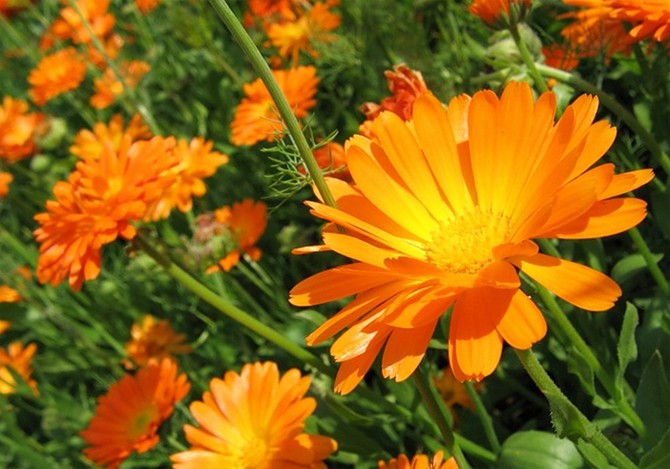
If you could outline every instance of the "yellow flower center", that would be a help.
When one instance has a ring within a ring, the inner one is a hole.
[[[237,456],[238,462],[235,466],[236,469],[256,469],[265,465],[268,461],[268,448],[266,440],[258,436],[254,436],[253,438],[245,442],[239,449]]]
[[[440,268],[452,273],[467,274],[476,274],[493,261],[492,250],[497,246],[506,242],[510,235],[510,221],[508,215],[476,207],[474,209],[454,219],[442,222],[437,230],[433,233],[431,241],[426,247],[426,254],[428,261]]]

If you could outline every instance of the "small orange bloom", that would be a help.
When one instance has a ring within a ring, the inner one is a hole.
[[[63,40],[71,39],[75,44],[88,44],[92,42],[89,32],[79,13],[84,17],[94,35],[99,39],[103,39],[111,33],[115,23],[115,17],[108,10],[110,0],[76,0],[77,9],[73,8],[69,5],[69,0],[61,0],[65,6],[61,10],[58,18],[54,21],[46,35],[42,45],[44,47],[50,47],[52,42],[52,38]]]
[[[46,212],[34,216],[41,226],[33,232],[40,245],[40,254],[36,271],[37,278],[42,283],[50,283],[55,286],[67,277],[70,285],[75,290],[80,289],[83,281],[97,278],[100,272],[101,246],[112,242],[119,236],[125,239],[132,239],[137,232],[130,222],[144,219],[148,206],[158,199],[175,180],[169,170],[177,163],[172,152],[175,144],[174,138],[155,137],[151,140],[132,143],[130,136],[125,135],[117,151],[108,143],[99,159],[89,159],[78,162],[76,168],[67,181],[59,181],[54,188],[55,200],[47,202]]]
[[[210,383],[210,390],[204,393],[202,401],[194,401],[189,408],[200,428],[189,425],[184,426],[187,441],[191,444],[190,450],[172,455],[173,469],[184,469],[246,468],[263,469],[285,468],[300,469],[327,469],[323,462],[337,447],[336,441],[323,436],[304,433],[305,421],[316,409],[316,400],[304,397],[310,386],[310,377],[301,377],[299,370],[293,368],[280,377],[277,365],[273,362],[257,363],[245,365],[239,375],[232,371],[227,372],[222,379],[215,378]]]
[[[355,299],[306,338],[309,345],[316,345],[347,329],[332,345],[330,352],[341,365],[334,386],[338,392],[347,393],[354,389],[385,346],[381,362],[383,376],[401,381],[410,376],[422,360],[439,318],[452,308],[448,349],[451,370],[458,380],[480,380],[494,372],[499,362],[504,341],[518,349],[527,349],[546,335],[546,322],[534,302],[521,290],[520,271],[571,304],[589,311],[610,310],[621,294],[619,286],[607,276],[581,264],[540,253],[534,238],[591,239],[620,233],[640,223],[646,217],[646,202],[621,196],[654,178],[651,169],[615,174],[613,163],[592,167],[613,143],[617,131],[606,122],[593,122],[599,101],[594,96],[580,96],[555,123],[555,94],[545,93],[535,102],[530,85],[515,82],[508,84],[500,98],[490,90],[454,98],[447,109],[429,92],[415,100],[412,123],[407,123],[391,112],[382,113],[373,123],[374,140],[354,135],[344,148],[354,184],[326,178],[339,208],[308,201],[314,215],[345,228],[345,232],[323,230],[323,246],[298,249],[298,253],[330,249],[355,261],[308,277],[292,289],[290,300],[295,306],[312,306],[356,295]]]
[[[22,100],[16,100],[6,95],[0,108],[0,159],[4,159],[9,163],[14,163],[35,153],[37,148],[35,139],[42,131],[44,115],[40,113],[28,113],[28,103]]]
[[[109,391],[99,399],[95,414],[87,428],[80,433],[89,446],[83,450],[86,457],[98,465],[110,469],[118,467],[132,452],[143,453],[154,447],[160,441],[157,432],[160,425],[172,415],[176,403],[182,400],[188,393],[190,385],[185,374],[177,375],[178,371],[176,363],[168,358],[158,362],[152,362],[142,368],[134,375],[126,375],[110,387]]]
[[[105,69],[107,66],[107,59],[114,60],[118,57],[125,42],[119,34],[112,33],[107,38],[99,39],[104,51],[104,54],[99,51],[93,43],[87,44],[87,52],[90,62],[96,67],[100,69]]]
[[[246,96],[237,108],[231,127],[232,132],[231,141],[234,145],[252,145],[263,140],[271,141],[284,132],[284,125],[269,93],[262,81],[260,77],[251,83],[244,85],[243,90]],[[272,72],[274,77],[298,119],[307,116],[307,111],[317,103],[314,97],[319,80],[314,66],[301,66],[287,70],[276,70]]]
[[[13,303],[22,301],[22,297],[17,290],[7,285],[0,285],[0,303]]]
[[[13,175],[7,172],[0,172],[0,198],[4,197],[8,194],[9,190],[9,186],[13,179]]]
[[[186,336],[182,334],[177,334],[172,328],[167,320],[158,320],[150,315],[145,315],[140,323],[134,323],[131,328],[131,339],[125,346],[126,353],[130,360],[124,360],[123,364],[127,368],[134,368],[135,365],[142,366],[146,365],[152,360],[159,360],[165,358],[172,358],[174,355],[190,353],[192,349],[189,345],[185,344]]]
[[[469,409],[476,410],[463,383],[457,380],[452,372],[449,368],[445,368],[439,379],[434,377],[432,378],[436,388],[445,402],[445,403],[451,410],[456,405]],[[481,387],[484,383],[476,383],[476,386]]]
[[[32,359],[36,352],[37,347],[33,342],[24,348],[20,342],[13,342],[5,349],[0,347],[0,394],[12,394],[16,392],[17,383],[9,369],[10,368],[24,380],[33,391],[37,396],[37,386],[35,381],[31,379],[32,369]]]
[[[92,131],[86,130],[79,131],[75,137],[73,144],[70,148],[70,153],[83,159],[99,159],[107,145],[111,145],[114,151],[118,151],[125,135],[129,136],[131,142],[150,139],[152,135],[148,128],[143,122],[141,118],[138,114],[134,115],[126,128],[124,128],[123,117],[119,114],[115,114],[110,120],[109,124],[99,123],[95,124]]]
[[[364,103],[361,107],[361,111],[366,115],[366,120],[359,128],[359,132],[363,135],[370,137],[371,135],[372,123],[376,117],[380,115],[383,111],[389,111],[393,112],[405,121],[411,120],[414,101],[420,96],[428,91],[421,72],[413,70],[403,64],[394,66],[393,70],[387,70],[385,73],[388,88],[391,92],[392,96],[385,98],[378,104],[370,102]]]
[[[114,71],[110,68],[106,69],[101,77],[94,80],[94,84],[96,92],[90,99],[90,104],[97,109],[103,109],[109,106],[115,102],[118,96],[124,92],[124,85],[132,89],[136,88],[141,79],[150,69],[150,65],[143,61],[123,62],[120,67],[120,72],[123,78],[123,82],[119,81]]]
[[[491,26],[495,24],[503,18],[509,18],[514,8],[522,14],[518,16],[523,17],[523,10],[531,5],[531,0],[473,0],[473,1],[469,8],[470,13],[478,16],[487,24]]]
[[[3,334],[11,325],[10,321],[0,320],[0,334]]]
[[[193,197],[201,197],[207,192],[203,179],[213,175],[219,166],[226,164],[229,160],[227,155],[212,150],[213,142],[207,141],[200,137],[193,139],[189,142],[182,139],[178,141],[174,151],[178,164],[171,169],[176,179],[163,196],[151,205],[148,210],[145,219],[154,221],[168,217],[172,209],[176,207],[183,212],[191,211]]]
[[[152,11],[159,5],[160,1],[161,0],[135,0],[136,7],[144,14],[146,14]]]
[[[378,461],[378,469],[458,469],[458,465],[453,457],[444,461],[443,451],[438,451],[434,456],[432,460],[429,460],[428,456],[423,454],[415,455],[411,462],[405,454],[400,454],[397,459],[393,458],[387,463],[383,461]]]
[[[48,56],[44,57],[30,73],[28,81],[32,87],[30,90],[31,97],[35,104],[41,106],[56,96],[60,94],[77,88],[84,79],[86,71],[86,66],[82,59],[74,48],[68,47]]]

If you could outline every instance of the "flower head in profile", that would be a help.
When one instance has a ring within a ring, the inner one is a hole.
[[[366,115],[366,121],[359,127],[359,131],[363,136],[371,137],[372,127],[372,121],[384,111],[390,111],[399,116],[402,120],[407,121],[411,119],[414,101],[420,96],[428,91],[421,72],[414,70],[403,64],[394,66],[393,70],[387,70],[385,73],[388,88],[392,96],[385,98],[378,104],[370,102],[364,103],[361,107],[361,111]]]
[[[99,466],[109,469],[113,469],[117,467],[134,452],[144,453],[150,450],[159,442],[158,427],[173,414],[175,404],[182,400],[188,393],[190,385],[185,374],[178,375],[177,363],[169,359],[159,361],[153,361],[133,375],[126,375],[112,385],[107,393],[99,399],[95,414],[87,428],[80,433],[88,445],[83,451],[85,456]]]
[[[32,370],[32,360],[37,350],[37,346],[33,343],[25,347],[19,342],[11,342],[6,349],[0,347],[0,394],[12,394],[16,392],[17,388],[17,383],[13,374],[18,374],[23,380],[32,390],[34,394],[37,394],[37,383],[31,378]]]
[[[378,469],[459,469],[454,457],[444,460],[444,456],[442,451],[438,451],[431,460],[426,454],[419,454],[414,456],[410,462],[409,458],[404,454],[400,454],[397,458],[393,458],[387,462],[383,461],[378,461]]]
[[[206,192],[206,186],[203,179],[214,175],[220,166],[225,164],[230,160],[227,155],[212,150],[213,142],[206,141],[202,138],[195,138],[190,141],[179,139],[173,151],[178,163],[171,170],[175,177],[175,181],[162,196],[149,207],[145,219],[154,221],[168,217],[173,208],[177,208],[184,213],[191,210],[193,197],[202,197]]]
[[[189,345],[185,343],[187,337],[183,334],[177,334],[172,328],[168,320],[157,320],[153,315],[145,315],[140,322],[135,322],[131,328],[131,340],[125,344],[125,350],[129,359],[123,361],[125,368],[133,368],[136,366],[145,366],[152,360],[159,360],[165,358],[170,358],[178,354],[184,354],[189,353],[193,350]]]
[[[44,115],[40,113],[30,113],[27,102],[20,100],[16,100],[6,95],[0,107],[0,159],[4,159],[9,163],[13,163],[34,154],[37,150],[36,138],[42,133],[43,127]]]
[[[86,71],[86,66],[83,60],[74,48],[68,47],[43,58],[33,70],[29,74],[28,81],[31,86],[30,95],[34,103],[41,106],[53,98],[63,93],[77,88],[84,79]]]
[[[135,60],[128,62],[123,62],[119,67],[123,82],[121,82],[111,68],[107,68],[101,77],[94,80],[95,93],[90,99],[90,104],[97,109],[103,109],[113,104],[124,91],[124,85],[132,89],[136,88],[141,79],[150,69],[150,65],[143,61]]]
[[[503,24],[509,23],[510,21],[517,22],[524,18],[526,9],[531,5],[531,0],[474,0],[469,7],[470,13],[480,17],[487,25],[492,26],[500,22]]]
[[[299,370],[293,368],[280,376],[277,365],[273,362],[246,364],[240,374],[229,370],[222,379],[215,378],[211,381],[209,391],[205,392],[202,401],[194,401],[189,408],[200,427],[185,425],[184,430],[191,449],[171,456],[174,469],[226,468],[257,469],[292,468],[297,469],[326,469],[324,461],[338,446],[331,438],[304,433],[305,421],[316,409],[316,401],[312,398],[304,397],[310,386],[310,378],[301,376]]]
[[[345,228],[344,232],[325,228],[322,246],[296,251],[332,250],[355,261],[311,276],[291,289],[290,302],[298,306],[312,306],[355,295],[355,299],[306,338],[309,345],[319,344],[346,329],[329,350],[340,366],[335,385],[342,394],[354,389],[384,347],[381,363],[383,376],[400,381],[406,379],[420,363],[440,317],[452,307],[448,346],[450,367],[458,380],[480,380],[494,372],[500,358],[504,341],[518,349],[527,349],[546,334],[546,323],[536,304],[520,290],[519,270],[575,307],[597,312],[610,309],[622,293],[618,285],[604,274],[577,263],[540,253],[534,238],[591,239],[620,233],[640,223],[646,215],[645,201],[621,196],[653,179],[651,169],[615,174],[613,163],[592,167],[611,146],[617,131],[604,121],[593,123],[598,104],[596,97],[583,95],[567,108],[557,123],[554,119],[556,106],[554,93],[544,93],[536,102],[528,84],[509,83],[500,97],[488,90],[453,98],[447,110],[430,92],[415,100],[412,123],[407,123],[391,112],[382,113],[373,123],[374,140],[355,135],[345,146],[348,166],[355,186],[330,178],[328,182],[339,208],[308,201],[314,215]]]
[[[243,89],[245,96],[237,108],[231,127],[231,142],[235,145],[252,145],[264,140],[271,141],[284,132],[284,125],[277,109],[269,93],[262,80],[258,78],[254,82],[244,85]],[[272,72],[275,79],[297,118],[303,118],[316,103],[314,98],[319,80],[314,66],[301,66],[287,70],[276,70]]]
[[[115,152],[119,149],[124,136],[128,135],[132,144],[132,142],[151,139],[152,135],[149,129],[137,113],[133,116],[127,126],[124,126],[124,122],[123,118],[120,114],[116,114],[110,119],[109,124],[100,123],[96,123],[91,131],[85,129],[78,132],[70,149],[72,154],[82,159],[98,159],[103,154],[105,147],[110,146]]]
[[[6,196],[9,192],[9,186],[13,179],[12,174],[7,172],[0,172],[0,199]]]
[[[57,285],[67,278],[71,287],[76,290],[80,289],[83,281],[97,278],[100,271],[102,246],[112,242],[119,237],[131,240],[137,233],[131,222],[143,219],[149,206],[163,195],[165,191],[175,180],[169,170],[177,163],[172,152],[175,143],[173,138],[155,137],[151,140],[132,143],[130,136],[125,135],[117,151],[108,143],[99,158],[80,161],[67,181],[59,181],[54,188],[55,200],[47,201],[46,212],[34,216],[40,227],[33,232],[40,245],[40,254],[36,271],[37,278],[42,283]]]

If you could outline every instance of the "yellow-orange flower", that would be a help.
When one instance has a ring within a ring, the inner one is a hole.
[[[131,328],[131,340],[125,344],[125,350],[130,360],[124,360],[124,367],[133,369],[135,365],[142,366],[146,365],[152,360],[159,360],[163,358],[170,358],[178,354],[190,353],[192,349],[186,342],[186,335],[175,333],[168,320],[156,320],[156,318],[150,315],[145,315],[140,322],[134,323]]]
[[[260,78],[243,86],[245,97],[237,108],[231,127],[231,142],[235,145],[252,145],[263,140],[271,141],[284,132],[284,125],[268,91]],[[287,70],[273,70],[274,77],[297,118],[302,118],[307,115],[307,111],[317,103],[314,97],[319,80],[314,66],[301,66]]]
[[[89,32],[89,27],[97,38],[102,39],[111,33],[115,23],[115,17],[108,10],[110,0],[76,0],[77,10],[69,5],[69,0],[63,0],[62,2],[65,6],[61,10],[58,18],[54,21],[46,35],[47,39],[43,41],[43,47],[50,47],[52,41],[50,38],[54,37],[61,40],[65,40],[69,39],[78,44],[88,44],[92,42]],[[88,24],[88,28],[82,20],[80,12]]]
[[[338,448],[335,441],[323,436],[304,433],[305,421],[316,409],[316,400],[304,397],[310,386],[310,377],[302,377],[298,369],[291,369],[281,377],[275,362],[257,363],[245,365],[239,375],[232,371],[227,372],[222,379],[215,378],[210,383],[210,388],[203,396],[203,401],[194,401],[189,408],[200,428],[185,424],[186,439],[191,445],[190,450],[172,455],[173,469],[203,469],[236,468],[272,469],[278,468],[307,469],[325,469],[326,465],[322,461]]]
[[[109,124],[99,123],[95,124],[92,131],[86,130],[79,131],[75,137],[73,144],[70,148],[70,153],[83,159],[99,159],[107,145],[111,145],[114,151],[118,151],[125,135],[129,136],[131,142],[150,139],[152,135],[148,128],[143,122],[141,118],[138,114],[134,115],[125,128],[123,118],[120,114],[115,114],[110,120]]]
[[[288,20],[277,22],[268,22],[266,26],[266,33],[274,47],[278,49],[280,56],[284,59],[290,58],[294,65],[298,63],[300,51],[302,51],[313,57],[319,57],[318,51],[314,48],[313,43],[325,43],[333,41],[336,36],[328,32],[339,27],[341,20],[339,15],[330,11],[330,4],[326,2],[319,2],[312,5],[309,9],[293,20]]]
[[[22,301],[22,297],[17,290],[7,285],[0,285],[0,303],[12,303]]]
[[[384,345],[382,375],[400,381],[406,379],[420,363],[440,317],[452,306],[449,345],[450,367],[458,380],[480,380],[492,373],[500,360],[503,341],[518,349],[527,349],[546,334],[546,322],[534,302],[520,290],[519,270],[563,299],[585,310],[602,311],[611,308],[622,292],[617,284],[604,274],[577,263],[539,253],[533,238],[589,239],[620,233],[636,225],[646,217],[646,203],[640,199],[617,197],[648,182],[654,176],[650,169],[615,175],[613,163],[591,168],[613,143],[617,131],[604,121],[593,123],[599,101],[585,94],[570,105],[555,124],[555,94],[546,92],[535,102],[528,84],[510,83],[500,98],[488,90],[454,98],[447,109],[429,92],[415,100],[412,123],[406,123],[392,112],[383,113],[373,122],[374,140],[355,135],[344,146],[354,186],[332,178],[327,181],[340,208],[334,209],[322,203],[308,202],[314,215],[346,228],[344,232],[323,230],[324,246],[306,248],[305,252],[329,249],[356,261],[312,276],[292,288],[290,302],[298,306],[312,306],[355,295],[351,303],[307,337],[308,344],[315,345],[348,328],[331,346],[331,354],[341,365],[335,384],[337,392],[348,393],[359,383]]]
[[[151,140],[132,143],[129,135],[125,135],[118,150],[114,150],[111,145],[106,145],[100,158],[80,161],[68,180],[58,182],[54,188],[55,199],[46,203],[46,212],[34,216],[41,226],[33,232],[40,245],[40,254],[36,271],[37,278],[42,283],[48,282],[55,286],[67,277],[71,287],[77,291],[85,280],[95,279],[99,274],[101,261],[101,246],[112,242],[119,236],[125,239],[132,239],[137,232],[130,222],[143,219],[148,206],[163,195],[164,191],[174,182],[174,177],[169,171],[176,162],[172,150],[175,144],[173,138],[155,137]]]
[[[391,92],[392,96],[385,98],[378,104],[370,102],[364,103],[361,107],[361,111],[366,115],[366,121],[359,127],[359,131],[363,136],[371,137],[372,121],[384,111],[389,111],[393,112],[405,121],[411,120],[414,101],[420,96],[428,91],[421,72],[413,70],[404,64],[393,66],[393,70],[387,70],[385,73],[388,88]]]
[[[0,172],[0,198],[2,198],[6,196],[9,192],[9,186],[13,179],[13,177],[10,173],[6,172]]]
[[[34,394],[37,394],[37,386],[35,381],[30,377],[32,373],[32,359],[37,349],[36,345],[32,343],[25,347],[19,342],[11,342],[6,350],[0,347],[0,394],[12,394],[16,392],[17,383],[10,369],[21,377],[32,390]]]
[[[152,11],[159,5],[160,1],[161,0],[135,0],[136,7],[144,14],[146,14]]]
[[[83,451],[86,457],[100,466],[110,469],[118,467],[132,452],[145,453],[159,443],[158,427],[173,414],[175,404],[184,398],[190,389],[190,385],[185,374],[178,375],[177,364],[168,358],[158,362],[152,362],[142,368],[134,375],[126,375],[110,387],[109,391],[99,399],[95,414],[88,427],[80,433],[88,445]]]
[[[493,25],[503,18],[509,18],[514,8],[521,11],[531,5],[531,0],[473,0],[473,1],[469,8],[470,13],[479,16],[487,25]]]
[[[103,109],[109,106],[115,102],[118,96],[124,92],[124,85],[132,89],[136,88],[141,79],[150,69],[150,65],[143,61],[136,60],[122,63],[119,69],[124,81],[119,81],[114,71],[110,68],[106,69],[101,77],[94,80],[94,84],[96,92],[90,99],[90,104],[97,109]]]
[[[423,454],[415,455],[410,462],[409,458],[404,454],[400,454],[397,458],[393,458],[387,462],[381,461],[378,462],[378,469],[459,469],[453,456],[445,461],[442,451],[438,451],[431,461],[428,456]]]
[[[48,56],[44,57],[30,73],[28,81],[32,87],[29,92],[34,103],[41,106],[56,96],[63,93],[77,88],[83,80],[86,72],[86,66],[82,59],[74,48],[68,47]]]
[[[189,142],[180,138],[173,152],[178,162],[171,170],[177,179],[162,196],[149,207],[145,219],[154,221],[168,217],[172,209],[176,207],[183,212],[191,211],[193,197],[201,197],[207,192],[203,179],[213,175],[219,166],[226,164],[229,160],[227,155],[212,150],[213,142],[198,137],[193,139]]]
[[[28,112],[28,103],[22,100],[16,100],[10,97],[6,96],[3,100],[2,106],[0,106],[0,158],[12,163],[31,155],[34,154],[37,149],[35,138],[39,135],[41,126],[44,119],[44,115],[40,113],[32,113]]]

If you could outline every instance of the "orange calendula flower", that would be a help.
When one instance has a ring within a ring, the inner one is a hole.
[[[61,0],[65,7],[61,9],[59,17],[52,24],[43,41],[42,47],[50,47],[54,38],[64,40],[68,39],[77,44],[88,44],[92,42],[91,36],[89,32],[89,28],[98,39],[103,39],[111,33],[115,23],[115,17],[108,10],[110,0],[76,0],[76,9],[71,6],[69,0]],[[86,22],[84,23],[81,16],[83,16]]]
[[[189,353],[193,350],[188,344],[184,343],[186,340],[186,336],[182,334],[177,334],[172,328],[167,320],[156,320],[156,318],[150,315],[145,315],[140,322],[134,323],[131,328],[131,339],[125,346],[126,353],[130,359],[123,362],[126,368],[134,368],[135,365],[142,366],[146,365],[152,360],[159,360],[163,358],[170,358],[178,354],[184,354]]]
[[[136,7],[144,14],[146,14],[152,11],[159,5],[160,1],[161,0],[135,0]]]
[[[34,394],[37,395],[37,386],[35,381],[31,379],[32,369],[32,360],[37,350],[37,346],[33,342],[24,348],[20,342],[13,342],[5,349],[0,347],[0,394],[12,394],[16,392],[17,383],[12,373],[9,369],[10,368],[24,380],[28,386],[32,389]]]
[[[13,175],[7,172],[0,172],[0,198],[2,198],[6,196],[9,192],[9,186],[13,179]]]
[[[57,285],[67,278],[71,287],[76,290],[80,289],[83,281],[97,278],[100,272],[101,246],[112,242],[119,236],[125,239],[132,239],[137,232],[130,222],[144,219],[148,206],[161,197],[165,191],[174,181],[174,176],[169,171],[176,162],[172,151],[175,143],[173,138],[155,137],[151,140],[132,143],[129,135],[125,135],[117,151],[107,144],[99,159],[89,159],[78,162],[76,168],[67,181],[59,181],[54,188],[55,200],[47,201],[46,212],[34,216],[41,226],[33,232],[40,245],[40,254],[36,271],[39,282]]]
[[[573,18],[574,22],[562,29],[561,34],[566,40],[576,55],[581,58],[597,57],[601,55],[608,59],[617,52],[627,54],[630,50],[630,42],[622,21],[616,18],[615,12],[609,1],[597,0],[563,0],[567,4],[573,6],[582,6],[582,9],[563,15],[564,18]]]
[[[35,139],[42,131],[44,115],[40,113],[29,113],[28,103],[22,100],[16,100],[10,97],[6,96],[3,100],[2,106],[0,106],[0,159],[4,159],[11,164],[35,153],[37,148]]]
[[[192,402],[190,409],[200,428],[185,424],[184,430],[191,449],[171,456],[174,469],[250,468],[259,469],[288,468],[299,469],[326,469],[324,461],[338,446],[332,438],[304,433],[305,421],[316,409],[316,400],[304,396],[310,385],[310,377],[302,377],[298,369],[291,369],[281,377],[275,362],[256,363],[245,365],[239,375],[232,371],[227,372],[222,379],[215,378],[210,383],[210,388],[203,396],[203,401]]]
[[[183,212],[191,211],[193,197],[201,197],[207,192],[203,179],[214,175],[218,167],[225,164],[229,161],[229,156],[212,150],[213,142],[207,141],[199,137],[193,139],[189,142],[180,138],[174,150],[174,154],[178,162],[171,170],[176,179],[163,196],[151,205],[148,210],[145,219],[154,221],[168,217],[172,209],[176,207]]]
[[[90,104],[97,109],[103,109],[109,106],[115,102],[118,96],[124,92],[124,85],[132,89],[136,88],[139,82],[144,75],[150,71],[150,65],[143,61],[136,60],[122,63],[119,69],[124,81],[119,81],[114,71],[110,68],[106,69],[101,77],[94,80],[94,85],[96,92],[90,99]]]
[[[22,301],[22,297],[17,290],[7,285],[0,285],[0,303],[13,303]]]
[[[649,169],[615,175],[613,163],[590,168],[609,150],[617,131],[604,121],[593,123],[598,104],[597,97],[583,95],[570,105],[555,124],[555,94],[546,92],[535,102],[529,85],[510,82],[500,98],[488,90],[454,98],[447,109],[429,92],[415,100],[412,123],[407,123],[391,112],[382,113],[373,123],[374,140],[355,135],[345,146],[348,166],[355,186],[333,179],[327,180],[339,208],[308,201],[314,215],[346,228],[344,232],[324,230],[323,245],[296,251],[332,250],[356,261],[312,276],[291,289],[290,303],[299,306],[312,306],[356,295],[352,302],[307,337],[308,345],[318,344],[347,329],[332,345],[330,352],[341,365],[334,386],[343,394],[355,388],[385,345],[381,363],[383,376],[400,381],[406,379],[420,363],[440,317],[453,306],[448,347],[451,369],[458,380],[480,380],[493,373],[501,357],[503,341],[518,349],[527,349],[546,334],[546,322],[534,302],[520,290],[519,270],[577,308],[600,312],[610,309],[622,293],[618,285],[606,275],[580,264],[540,253],[534,238],[590,239],[620,233],[640,223],[646,215],[645,201],[620,196],[650,181],[654,173]]]
[[[650,39],[657,42],[665,42],[670,36],[670,3],[666,0],[612,0],[612,6],[616,17],[634,26],[628,32],[629,37],[634,41],[641,41],[646,39]]]
[[[266,26],[266,32],[273,46],[277,48],[280,56],[284,59],[290,58],[294,65],[298,63],[301,50],[314,58],[320,56],[312,44],[331,42],[337,37],[329,32],[339,27],[341,20],[339,15],[330,11],[330,4],[326,2],[317,2],[295,19],[276,22],[269,22]]]
[[[109,145],[117,152],[120,147],[121,143],[125,135],[129,136],[131,142],[150,139],[152,135],[149,129],[138,114],[134,115],[125,128],[123,118],[120,114],[115,114],[110,120],[109,124],[99,123],[95,124],[92,131],[86,130],[81,130],[75,137],[73,144],[70,148],[70,153],[83,159],[98,159],[102,155],[105,148]]]
[[[370,102],[364,103],[361,107],[361,111],[366,115],[366,121],[359,127],[359,131],[363,136],[371,137],[372,121],[384,111],[389,111],[393,112],[405,121],[411,120],[414,101],[420,96],[428,91],[421,72],[413,70],[404,64],[394,66],[393,70],[387,70],[385,73],[388,88],[391,92],[393,96],[385,98],[378,104]]]
[[[154,447],[160,441],[157,432],[160,425],[172,415],[176,403],[182,400],[188,393],[190,385],[185,374],[178,375],[178,369],[176,363],[168,358],[158,362],[152,362],[142,368],[134,375],[126,375],[110,387],[109,391],[99,399],[95,414],[88,427],[80,433],[88,445],[83,451],[86,457],[98,465],[110,469],[118,467],[132,452],[143,453]]]
[[[491,26],[501,21],[509,21],[510,17],[514,17],[513,21],[517,22],[522,19],[525,13],[525,9],[530,6],[532,0],[474,0],[469,8],[470,13],[478,16],[487,24]]]
[[[251,83],[244,85],[243,90],[246,96],[237,108],[231,127],[231,142],[235,145],[252,145],[263,140],[271,141],[284,132],[284,125],[269,93],[262,81],[259,77]],[[307,111],[317,103],[314,98],[319,80],[314,66],[302,66],[287,70],[276,70],[272,72],[289,105],[293,110],[297,118],[302,118],[307,115]]]
[[[431,461],[427,455],[420,454],[414,456],[410,462],[409,458],[405,455],[401,453],[398,458],[394,458],[387,462],[381,461],[378,462],[378,469],[459,469],[454,457],[444,460],[444,456],[442,451],[438,451]]]
[[[28,81],[32,87],[30,90],[31,97],[35,104],[41,106],[53,98],[63,93],[77,88],[84,79],[86,71],[86,65],[74,48],[68,47],[48,56],[44,57],[30,73]]]

